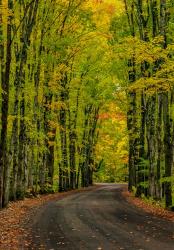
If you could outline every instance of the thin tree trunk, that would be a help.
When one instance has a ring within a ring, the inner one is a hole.
[[[154,95],[151,97],[149,97],[149,99],[147,102],[147,117],[146,121],[147,127],[147,134],[148,150],[149,168],[149,194],[152,198],[156,198],[156,166],[156,154],[157,150],[156,145],[156,129],[155,124],[156,106],[156,98]]]
[[[165,163],[165,178],[167,178],[164,184],[165,194],[166,207],[169,208],[172,206],[172,189],[171,180],[167,179],[169,178],[171,178],[172,173],[173,159],[173,140],[171,132],[173,122],[170,118],[169,109],[169,95],[170,94],[166,93],[164,94],[163,95],[163,107],[164,113],[163,111],[164,119],[164,137]]]
[[[68,160],[67,141],[67,111],[65,107],[63,106],[67,104],[68,95],[66,87],[67,81],[67,76],[63,79],[62,86],[61,84],[62,89],[60,97],[61,103],[62,101],[62,106],[60,112],[60,116],[59,120],[60,124],[60,129],[61,147],[61,162],[59,172],[59,191],[67,191],[69,188],[69,176],[68,169],[69,171]]]

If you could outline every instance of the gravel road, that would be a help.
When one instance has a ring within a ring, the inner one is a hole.
[[[32,229],[32,246],[30,249],[38,249],[54,250],[58,249],[69,250],[143,250],[174,250],[174,224],[158,217],[151,215],[128,203],[122,195],[122,189],[126,186],[117,184],[106,185],[104,184],[96,189],[88,191],[76,193],[54,202],[50,202],[41,209],[34,218]]]

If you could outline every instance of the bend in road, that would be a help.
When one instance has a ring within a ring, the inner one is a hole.
[[[32,229],[33,235],[33,241],[31,249],[43,249],[54,250],[58,249],[69,250],[142,250],[174,250],[174,240],[173,236],[174,230],[174,224],[161,218],[153,216],[130,204],[129,204],[121,194],[124,185],[113,184],[111,185],[104,185],[95,190],[77,193],[66,197],[61,200],[51,202],[44,206],[37,216],[34,219],[34,224]]]

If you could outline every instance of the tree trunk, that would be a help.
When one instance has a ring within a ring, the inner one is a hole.
[[[147,102],[147,117],[146,121],[147,127],[147,134],[148,150],[149,168],[149,194],[152,198],[156,198],[156,156],[157,149],[156,146],[156,130],[155,123],[156,105],[156,97],[153,95],[151,98],[150,96]]]
[[[1,53],[0,51],[2,61],[1,66],[1,73],[2,85],[1,83],[2,91],[2,101],[1,110],[2,114],[1,119],[2,124],[1,135],[0,146],[1,144],[0,151],[0,208],[7,205],[8,201],[9,193],[9,177],[10,167],[8,163],[7,142],[7,125],[9,101],[9,85],[11,61],[11,25],[12,17],[10,16],[8,17],[7,32],[7,41],[6,60],[5,67],[3,66],[4,54],[4,45],[2,44],[0,48]],[[8,3],[8,7],[10,11],[13,9],[13,1],[9,0]],[[0,24],[2,20],[2,12],[0,15]],[[3,30],[1,30],[1,34],[3,37]],[[2,1],[0,1],[0,5],[2,5]]]
[[[164,94],[163,95],[163,107],[164,113],[163,111],[164,119],[164,141],[165,159],[165,178],[167,178],[167,179],[164,184],[165,194],[166,207],[169,208],[172,206],[172,188],[171,181],[170,179],[172,174],[173,158],[173,141],[172,134],[171,134],[173,126],[173,122],[171,118],[170,119],[169,108],[169,95],[170,94],[166,93]]]
[[[67,81],[67,79],[66,76],[62,83],[62,89],[60,97],[61,103],[62,101],[62,106],[60,112],[60,116],[59,120],[60,124],[60,129],[61,147],[61,162],[59,172],[59,191],[67,191],[69,188],[69,176],[68,169],[69,171],[68,160],[67,141],[67,109],[63,106],[68,104],[67,103],[68,95],[66,87]]]

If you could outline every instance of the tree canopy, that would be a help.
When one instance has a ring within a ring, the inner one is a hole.
[[[173,84],[173,56],[174,52],[173,39],[173,16],[174,6],[172,0],[26,0],[22,1],[14,0],[0,0],[0,106],[1,110],[0,125],[0,207],[6,206],[10,200],[22,199],[27,196],[42,193],[68,190],[91,185],[95,181],[108,182],[129,181],[129,190],[135,192],[137,196],[148,196],[161,201],[167,208],[172,208],[173,162],[174,141]]]

